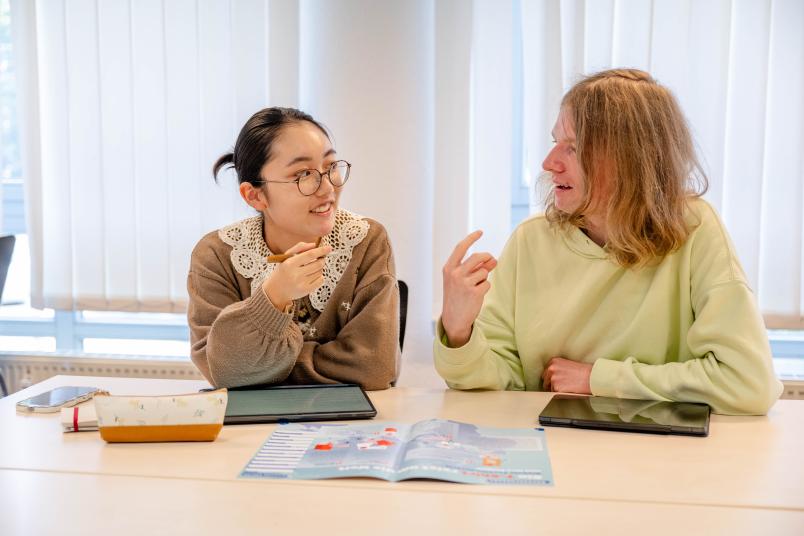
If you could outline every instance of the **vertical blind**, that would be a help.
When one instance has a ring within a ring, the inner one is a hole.
[[[712,184],[706,198],[721,212],[770,327],[802,327],[802,228],[804,224],[804,3],[794,0],[442,0],[432,5],[435,24],[420,30],[436,34],[423,45],[433,61],[421,61],[422,74],[434,68],[434,92],[423,92],[421,114],[427,114],[433,131],[412,133],[402,124],[388,125],[389,158],[432,158],[421,168],[433,176],[418,182],[422,198],[390,212],[415,218],[418,210],[432,210],[433,241],[416,255],[433,264],[432,282],[412,282],[415,290],[433,288],[432,294],[412,296],[439,305],[440,265],[464,233],[479,227],[488,231],[482,248],[499,252],[508,232],[511,176],[539,177],[562,94],[582,75],[613,66],[644,68],[675,92],[691,125]],[[34,3],[15,0],[16,11],[32,19],[24,27],[35,34],[36,51],[23,51],[31,60],[20,68],[33,91],[26,98],[25,118],[31,118],[27,183],[34,271],[32,303],[53,308],[182,311],[186,305],[185,278],[191,248],[202,234],[249,214],[229,173],[217,187],[210,177],[210,163],[231,146],[246,117],[266,104],[298,105],[298,95],[312,93],[298,84],[322,84],[315,76],[300,77],[300,34],[317,4],[286,0],[38,0]],[[393,155],[394,135],[435,139],[431,155]],[[350,46],[343,65],[364,65],[367,77],[384,51]],[[357,92],[342,95],[356,119],[345,132],[374,128],[360,121]],[[371,26],[373,9],[360,10],[360,1],[337,0],[343,6],[364,13],[358,24]],[[523,154],[511,149],[521,123]],[[387,60],[405,62],[395,42]],[[419,3],[409,9],[422,14],[429,8]],[[388,226],[401,228],[405,222],[389,221]],[[511,101],[521,93],[521,109]],[[378,171],[369,180],[384,180]]]
[[[39,193],[28,198],[39,217],[30,221],[29,232],[41,255],[41,279],[33,283],[32,304],[60,309],[183,311],[186,305],[185,281],[191,248],[202,234],[247,214],[230,172],[216,186],[210,174],[211,163],[232,145],[240,126],[251,113],[265,105],[268,91],[267,3],[263,0],[221,1],[161,0],[37,0],[30,28],[36,31],[38,94],[41,175],[29,175],[30,191]]]
[[[804,217],[804,3],[796,0],[594,0],[522,0],[525,113],[527,165],[532,176],[540,171],[541,156],[549,149],[549,133],[557,114],[560,97],[581,75],[612,67],[632,67],[647,70],[676,94],[691,126],[711,184],[705,198],[717,208],[727,226],[750,284],[756,293],[768,327],[804,328],[803,262],[802,233]]]

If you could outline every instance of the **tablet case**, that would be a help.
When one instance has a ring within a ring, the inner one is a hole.
[[[224,421],[225,425],[288,422],[300,422],[342,420],[369,419],[376,416],[377,412],[370,399],[360,385],[354,384],[317,384],[313,385],[257,385],[237,387],[229,389],[229,396],[237,398],[239,391],[286,391],[290,396],[292,391],[309,390],[331,390],[332,392],[354,390],[360,394],[367,407],[365,410],[349,410],[342,407],[328,407],[326,411],[314,411],[310,410],[293,413],[277,413],[268,407],[258,413],[246,415],[226,415]],[[236,402],[232,401],[233,407],[236,407]]]
[[[695,403],[621,399],[605,397],[568,395],[556,394],[538,417],[541,425],[632,432],[700,436],[708,436],[710,407],[704,404]]]

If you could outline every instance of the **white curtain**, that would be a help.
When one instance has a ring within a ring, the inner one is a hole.
[[[804,328],[804,315],[802,230],[804,218],[804,1],[795,0],[522,0],[527,165],[531,174],[539,174],[541,161],[549,146],[549,133],[556,116],[561,95],[582,75],[612,67],[632,67],[647,70],[675,92],[691,125],[711,183],[706,199],[721,212],[769,327]]]
[[[488,251],[495,255],[500,253],[511,231],[512,176],[521,176],[522,161],[516,161],[515,139],[517,102],[512,101],[518,92],[516,72],[521,68],[515,61],[518,55],[516,33],[519,23],[518,3],[511,0],[438,0],[436,4],[435,45],[435,160],[432,269],[432,320],[440,314],[442,291],[442,266],[458,242],[470,232],[481,228],[483,236],[470,251]]]
[[[267,105],[302,106],[330,124],[337,146],[355,161],[355,178],[344,197],[345,205],[383,221],[394,240],[400,277],[409,281],[415,318],[409,325],[417,353],[426,354],[432,316],[440,310],[440,267],[457,241],[474,228],[487,231],[478,247],[498,254],[510,232],[511,177],[538,177],[562,93],[583,74],[614,66],[645,68],[674,90],[689,118],[712,182],[707,197],[723,215],[770,326],[802,326],[802,266],[804,105],[804,3],[794,0],[421,0],[414,2],[355,0],[36,0],[13,0],[12,15],[25,30],[22,74],[26,178],[33,259],[33,304],[57,308],[182,311],[186,305],[185,280],[190,250],[203,233],[248,214],[229,173],[217,187],[210,176],[211,163],[230,147],[248,115]]]
[[[27,118],[39,116],[39,121],[29,122],[23,137],[36,140],[26,146],[26,180],[33,262],[32,305],[64,309],[80,309],[181,312],[186,306],[185,282],[191,247],[204,233],[249,213],[240,199],[231,172],[216,185],[211,176],[211,164],[222,153],[229,150],[244,119],[268,102],[271,74],[268,68],[270,14],[266,0],[213,1],[175,0],[39,0],[32,2],[14,2],[15,28],[25,28],[28,47],[21,51],[20,73],[27,96],[24,112]]]
[[[398,273],[411,287],[405,351],[425,357],[430,347],[433,159],[433,2],[284,0],[36,0],[14,0],[13,15],[30,45],[19,50],[21,85],[31,97],[24,105],[28,198],[33,261],[32,302],[34,306],[75,309],[183,312],[187,301],[185,283],[191,249],[204,233],[250,214],[238,194],[232,172],[215,185],[209,172],[214,160],[231,147],[241,126],[252,113],[266,106],[296,106],[310,112],[332,130],[337,150],[354,163],[353,177],[342,201],[345,207],[383,222],[394,244]]]

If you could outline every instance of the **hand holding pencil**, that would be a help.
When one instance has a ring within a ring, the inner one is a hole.
[[[274,306],[280,310],[286,309],[294,299],[300,298],[309,294],[323,283],[323,271],[326,255],[332,251],[331,246],[327,245],[316,247],[316,244],[300,242],[281,255],[272,255],[268,257],[268,262],[278,262],[279,264],[272,274],[264,281],[262,287],[265,294]]]

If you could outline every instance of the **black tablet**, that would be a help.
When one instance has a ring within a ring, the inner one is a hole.
[[[245,424],[260,423],[340,420],[373,418],[378,413],[360,385],[344,384],[328,384],[326,385],[300,385],[264,387],[256,386],[229,389],[224,424]]]
[[[704,436],[708,435],[710,408],[707,404],[623,399],[589,396],[578,396],[557,394],[551,400],[538,417],[541,425],[635,432]]]

